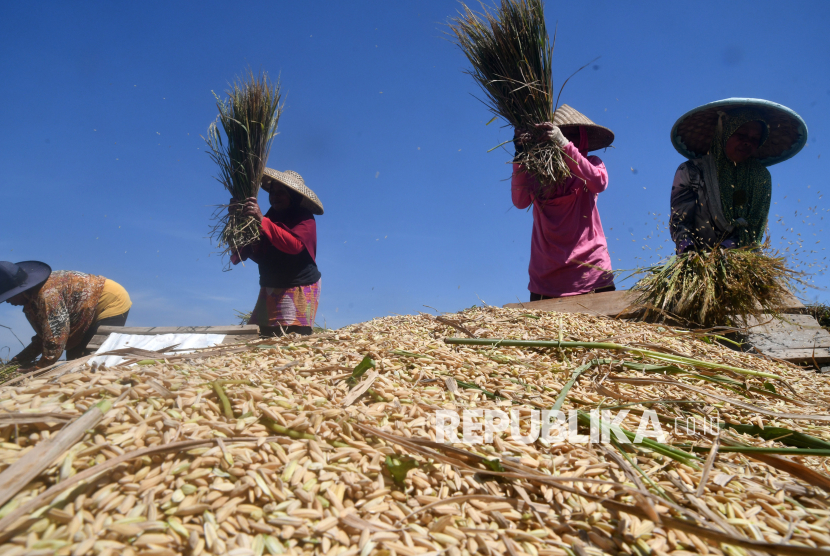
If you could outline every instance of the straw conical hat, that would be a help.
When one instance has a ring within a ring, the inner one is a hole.
[[[588,139],[588,151],[592,151],[602,149],[611,145],[614,140],[614,134],[610,129],[597,125],[584,115],[567,104],[562,104],[556,110],[552,123],[558,126],[567,139],[577,145],[579,144],[579,127],[582,126],[586,128]]]
[[[303,178],[296,172],[289,170],[282,172],[266,167],[261,188],[270,192],[270,184],[272,180],[288,187],[300,194],[303,198],[302,205],[316,215],[322,215],[324,212],[323,205],[315,193],[305,185]]]
[[[800,116],[789,108],[767,100],[746,98],[731,98],[706,104],[689,111],[678,119],[671,131],[671,141],[676,150],[685,157],[692,159],[706,155],[710,149],[718,123],[719,111],[728,114],[730,110],[749,107],[756,111],[769,127],[769,136],[758,151],[758,160],[765,166],[776,164],[792,157],[800,151],[806,143],[808,134],[806,124]]]

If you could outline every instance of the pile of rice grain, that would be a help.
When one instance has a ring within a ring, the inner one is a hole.
[[[268,340],[240,351],[218,351],[136,366],[72,372],[0,388],[0,471],[34,447],[58,437],[64,425],[104,398],[120,399],[97,425],[0,510],[0,555],[204,555],[317,554],[330,556],[476,554],[597,556],[603,554],[749,554],[748,549],[671,525],[681,518],[693,520],[698,527],[752,543],[782,543],[791,549],[830,548],[830,503],[815,483],[743,454],[720,452],[712,465],[689,466],[641,448],[622,456],[612,445],[515,443],[505,431],[490,445],[456,445],[439,457],[428,456],[437,409],[497,409],[550,407],[575,368],[594,357],[614,360],[585,372],[570,391],[562,410],[628,404],[632,410],[652,409],[667,418],[691,406],[655,400],[691,400],[702,414],[717,413],[735,423],[785,427],[830,441],[824,421],[763,417],[745,407],[669,384],[612,382],[613,378],[662,380],[666,377],[622,367],[621,362],[649,362],[621,352],[449,346],[441,340],[467,332],[481,338],[613,340],[780,375],[793,390],[778,383],[774,397],[766,379],[740,376],[747,386],[769,391],[745,397],[732,389],[685,375],[672,375],[680,382],[712,394],[778,413],[827,415],[830,391],[823,377],[656,326],[582,315],[475,308],[437,320],[427,315],[382,318],[319,335]],[[351,370],[367,355],[377,364],[362,380],[375,380],[368,391],[347,407]],[[829,471],[824,457],[798,456],[789,461],[823,477]],[[783,446],[780,441],[723,432],[721,438],[757,446]],[[221,386],[236,417],[228,420],[214,385],[217,380],[251,381]],[[513,477],[488,475],[481,457],[498,458]],[[667,441],[710,446],[711,436],[678,437],[666,426]],[[389,470],[400,471],[401,461],[412,467],[398,484]],[[633,411],[622,425],[636,431],[638,417]],[[50,486],[58,497],[42,495]]]

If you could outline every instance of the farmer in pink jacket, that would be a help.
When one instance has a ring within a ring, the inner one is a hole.
[[[602,160],[596,156],[587,156],[588,151],[609,147],[615,137],[611,131],[595,124],[585,116],[567,105],[562,105],[557,110],[553,121],[536,126],[545,130],[544,139],[555,143],[563,149],[572,176],[552,187],[542,188],[538,180],[518,164],[514,164],[511,188],[513,205],[522,210],[533,204],[533,225],[529,271],[530,301],[615,290],[609,254],[597,207],[597,198],[608,186],[608,175]],[[514,142],[518,153],[529,140],[531,135],[517,130]]]

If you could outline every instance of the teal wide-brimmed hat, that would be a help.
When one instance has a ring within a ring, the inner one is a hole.
[[[807,141],[808,133],[806,124],[802,118],[792,110],[784,106],[767,100],[747,98],[729,98],[700,106],[688,112],[679,118],[671,129],[671,141],[676,150],[685,157],[691,159],[706,155],[710,150],[721,112],[728,116],[731,111],[742,108],[750,108],[758,112],[760,118],[768,124],[769,136],[758,150],[758,160],[763,165],[770,166],[786,160],[794,156],[803,148]]]

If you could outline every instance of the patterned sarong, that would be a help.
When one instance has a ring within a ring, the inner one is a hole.
[[[320,288],[320,280],[313,284],[284,289],[261,287],[257,302],[248,323],[260,326],[276,327],[283,326],[313,326],[319,302]]]

